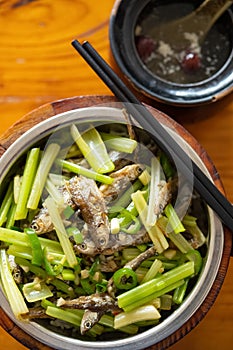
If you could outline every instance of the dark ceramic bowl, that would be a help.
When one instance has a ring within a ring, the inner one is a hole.
[[[177,83],[152,72],[144,62],[138,52],[135,42],[135,32],[141,20],[151,13],[158,7],[164,7],[163,11],[169,19],[173,19],[171,12],[166,13],[166,5],[168,8],[175,1],[169,0],[146,0],[142,1],[134,0],[117,0],[111,15],[109,36],[112,54],[115,61],[121,72],[131,85],[138,91],[149,98],[162,103],[175,106],[198,106],[214,102],[219,100],[233,91],[233,6],[224,13],[215,24],[213,29],[209,32],[211,45],[217,50],[214,33],[220,33],[224,36],[228,44],[223,46],[220,55],[226,55],[218,70],[211,75],[195,82],[183,83]],[[191,4],[186,0],[177,0],[180,10],[183,5]],[[192,0],[191,5],[195,8],[202,2],[199,0]]]

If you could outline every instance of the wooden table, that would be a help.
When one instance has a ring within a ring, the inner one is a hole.
[[[80,39],[88,39],[106,60],[111,63],[108,34],[108,23],[114,0],[95,1],[91,0],[10,0],[6,1],[0,0],[0,114],[1,118],[0,129],[0,134],[4,133],[10,126],[28,112],[45,103],[55,100],[77,95],[98,94],[112,94],[73,49],[69,43],[76,37]],[[195,122],[188,111],[186,118],[182,118],[182,123],[190,132],[205,148],[215,164],[220,175],[229,200],[233,203],[233,96],[231,95],[217,108],[212,109],[210,114],[205,108],[198,111],[199,118]],[[227,350],[233,347],[233,259],[231,259],[224,285],[214,305],[202,322],[190,333],[170,349],[180,350],[189,348],[193,350],[206,349]],[[17,342],[3,330],[0,328],[0,349],[25,350],[26,348]],[[177,112],[171,109],[170,115],[177,118]]]

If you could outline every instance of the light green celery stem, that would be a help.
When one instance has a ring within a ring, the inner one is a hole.
[[[155,210],[156,200],[159,194],[159,187],[158,187],[160,180],[160,164],[159,160],[155,157],[154,156],[151,160],[151,177],[149,187],[149,191],[148,210],[146,220],[147,224],[150,226],[154,225],[156,223],[157,217]]]
[[[183,253],[187,253],[189,251],[193,249],[191,245],[185,238],[181,233],[176,233],[172,231],[172,232],[167,233],[168,238],[172,241],[177,248]],[[168,224],[168,219],[165,217],[161,217],[158,221],[157,223],[164,233],[165,231],[166,233],[166,228]]]
[[[20,246],[30,247],[30,244],[28,236],[25,232],[22,232],[14,230],[1,227],[0,228],[0,240],[6,243],[19,245]],[[52,240],[40,237],[39,238],[40,242],[42,246],[42,248],[47,247],[48,251],[50,252],[63,254],[63,251],[61,247],[60,243]]]
[[[165,208],[164,212],[168,219],[168,223],[167,232],[173,231],[176,233],[184,232],[185,230],[184,226],[183,225],[176,212],[171,203],[169,203]]]
[[[29,310],[28,309],[23,297],[17,285],[14,280],[13,276],[12,276],[10,268],[7,254],[5,250],[1,249],[0,252],[0,271],[1,279],[3,286],[5,292],[13,313],[17,319],[21,319],[23,314],[27,314]]]
[[[53,295],[52,291],[50,289],[45,282],[39,281],[35,280],[37,281],[30,282],[23,285],[22,290],[23,293],[25,298],[28,302],[34,302],[48,298],[52,297]]]
[[[142,188],[143,185],[142,184],[140,180],[136,180],[128,189],[124,191],[123,195],[118,199],[114,206],[111,207],[111,212],[118,211],[119,213],[120,209],[121,208],[126,208],[131,202],[131,195],[136,191]],[[135,213],[137,214],[133,216],[135,216],[139,215],[138,214],[136,210]],[[114,209],[115,207],[115,210]]]
[[[6,228],[10,228],[14,226],[15,220],[16,202],[15,204],[13,200],[9,211],[7,216],[6,227]]]
[[[46,183],[45,187],[51,197],[52,197],[59,207],[64,207],[64,199],[62,194],[49,178],[48,178],[46,182]]]
[[[189,215],[185,215],[183,219],[182,220],[183,225],[186,226],[184,225],[191,226],[196,226],[197,224],[197,218]]]
[[[169,247],[168,243],[164,235],[161,231],[157,226],[158,225],[150,226],[147,223],[148,207],[145,199],[143,195],[142,191],[135,191],[131,196],[132,199],[137,210],[139,214],[139,216],[149,235],[158,253],[162,253],[162,252]]]
[[[120,152],[129,153],[131,153],[136,149],[137,145],[137,141],[135,140],[130,139],[126,137],[118,136],[103,132],[100,132],[100,134],[107,148],[110,148]]]
[[[177,282],[178,281],[190,276],[194,274],[194,262],[187,262],[183,264],[168,271],[164,273],[160,276],[154,279],[136,287],[126,292],[119,295],[118,298],[118,305],[123,308],[128,305],[134,303],[143,299],[149,295],[159,291]]]
[[[120,222],[121,227],[122,226],[125,226],[131,223],[132,219],[130,215],[126,216],[122,213],[118,213],[120,214],[117,216]],[[127,211],[132,215],[136,217],[138,216],[138,212],[133,201],[132,200],[126,208]],[[143,194],[143,198],[144,197],[146,201],[148,197],[148,187],[146,186],[141,189],[141,190]],[[135,193],[137,190],[138,189],[135,189]]]
[[[114,328],[114,316],[108,315],[103,315],[99,321],[99,324],[110,328]],[[133,324],[132,324],[120,328],[119,330],[125,333],[130,334],[132,335],[137,334],[138,330],[138,326]]]
[[[22,176],[21,176],[17,174],[17,175],[14,176],[13,185],[14,201],[16,204],[18,201],[20,189],[21,184]]]
[[[184,280],[180,280],[172,284],[165,288],[164,288],[157,292],[155,292],[136,302],[130,303],[132,304],[127,305],[123,308],[125,312],[128,312],[148,303],[150,303],[157,298],[170,292],[174,290],[180,286],[184,283]]]
[[[28,268],[28,269],[38,277],[43,278],[41,279],[46,279],[47,275],[47,273],[42,268],[32,264],[26,259],[19,257],[15,257],[15,260],[16,264],[20,265],[20,266]]]
[[[43,190],[50,170],[60,150],[60,146],[57,144],[53,143],[48,145],[48,146],[45,150],[39,163],[31,191],[27,204],[27,208],[32,209],[37,209],[41,196]]]
[[[131,247],[129,248],[124,248],[122,252],[122,256],[124,260],[130,261],[137,257],[140,253],[141,253],[139,249],[135,247]]]
[[[27,156],[27,158],[25,166],[23,173],[22,180],[20,188],[15,215],[15,220],[19,220],[24,219],[27,217],[28,208],[27,210],[27,202],[30,194],[37,169],[39,161],[40,153],[40,149],[38,148],[32,148],[29,152]]]
[[[68,236],[58,209],[55,202],[54,201],[51,197],[48,197],[45,201],[45,205],[47,208],[58,237],[60,243],[66,257],[67,261],[71,267],[74,267],[78,263],[71,243]]]
[[[61,309],[57,307],[48,306],[46,309],[46,314],[57,319],[59,319],[74,325],[74,326],[79,327],[80,327],[84,311],[82,310],[74,310],[70,311],[62,309]],[[103,328],[97,327],[96,329],[95,325],[88,333],[94,336],[100,333],[100,329],[103,330]]]
[[[180,305],[183,301],[187,288],[189,282],[189,278],[186,278],[184,284],[176,288],[173,295],[173,302],[176,304]]]
[[[106,173],[113,171],[115,167],[109,156],[104,143],[99,133],[94,127],[88,130],[81,135],[77,127],[73,124],[71,127],[71,135],[81,151],[83,155],[90,165],[93,170],[101,174]]]
[[[78,174],[102,183],[107,184],[112,184],[113,180],[113,178],[109,176],[101,174],[89,169],[87,169],[79,165],[65,160],[59,159],[57,163],[65,169],[76,174]]]
[[[18,244],[11,244],[8,249],[7,251],[9,255],[12,255],[16,257],[24,258],[31,261],[32,259],[32,250],[30,247],[17,245]],[[50,262],[51,260],[51,264],[54,265],[62,264],[64,266],[69,266],[67,262],[65,261],[64,263],[65,257],[64,253],[57,253],[49,251],[48,255],[47,253],[47,259],[48,257]]]
[[[122,312],[116,315],[115,317],[114,324],[114,328],[117,329],[121,328],[133,323],[150,320],[155,320],[160,318],[161,316],[157,309],[152,305],[144,305],[146,306],[135,308],[137,309],[127,312]]]
[[[0,226],[2,226],[7,219],[7,216],[10,208],[13,201],[13,183],[11,182],[8,187],[7,191],[1,205],[0,210]]]
[[[161,268],[163,264],[160,260],[156,259],[155,259],[152,264],[148,271],[144,277],[141,283],[142,284],[151,280],[155,277]]]

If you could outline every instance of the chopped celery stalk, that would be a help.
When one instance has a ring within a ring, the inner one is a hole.
[[[175,289],[173,296],[173,302],[176,304],[180,305],[183,301],[187,288],[189,280],[189,278],[186,278],[184,283],[180,286]]]
[[[45,201],[45,205],[47,208],[52,222],[54,226],[59,240],[62,248],[66,257],[67,261],[71,267],[73,267],[78,264],[77,263],[77,259],[73,250],[73,248],[70,241],[67,233],[55,202],[54,201],[51,197],[48,197]]]
[[[22,178],[23,177],[22,176],[18,175],[18,174],[14,176],[13,185],[14,201],[17,204],[19,196],[20,189]]]
[[[13,277],[11,272],[7,254],[5,250],[1,249],[0,252],[0,271],[1,279],[3,286],[5,292],[13,313],[17,319],[22,319],[21,315],[27,314],[29,312],[28,308],[20,291]]]
[[[81,325],[81,322],[84,311],[82,310],[77,310],[81,312],[79,313],[74,313],[70,311],[64,310],[60,308],[56,307],[48,306],[46,309],[46,314],[57,319],[64,320],[62,321],[68,322],[78,327]]]
[[[75,276],[74,272],[70,269],[63,269],[62,272],[62,276],[63,280],[68,281],[73,281],[75,280]]]
[[[187,253],[190,249],[191,251],[192,247],[191,245],[185,238],[181,233],[170,232],[167,234],[169,238],[182,253]],[[158,219],[158,221],[157,223],[163,232],[166,232],[167,224],[168,226],[168,220],[166,217],[162,216]]]
[[[196,220],[197,222],[197,218],[194,217],[189,215],[185,215],[182,221],[183,225],[186,226],[190,226],[188,227],[192,226],[192,227],[197,225]]]
[[[2,226],[5,221],[6,223],[8,213],[10,209],[11,205],[13,201],[13,183],[11,182],[8,187],[6,194],[2,202],[0,209],[0,226]]]
[[[26,259],[19,257],[15,257],[15,260],[16,264],[20,265],[23,269],[27,269],[33,273],[38,277],[42,279],[46,279],[47,275],[45,271],[40,267],[34,265]]]
[[[49,178],[48,178],[46,182],[46,183],[45,187],[50,196],[51,196],[59,207],[64,207],[64,199],[62,194]]]
[[[67,322],[77,327],[80,327],[82,319],[84,312],[83,310],[76,310],[78,309],[72,310],[65,310],[58,307],[47,306],[46,310],[46,314],[57,319]],[[89,334],[94,336],[98,334],[101,334],[104,328],[100,325],[96,324],[92,329],[88,331]]]
[[[30,194],[27,204],[27,208],[32,209],[37,209],[41,196],[43,190],[50,170],[60,150],[60,146],[57,144],[53,143],[48,145],[43,154],[38,166],[35,177]]]
[[[100,174],[92,170],[86,168],[79,165],[65,160],[59,159],[58,162],[59,165],[63,167],[63,168],[76,174],[82,175],[88,178],[93,179],[99,182],[106,184],[112,184],[113,180],[111,177],[106,175]]]
[[[134,304],[147,297],[153,295],[153,293],[157,292],[181,280],[194,274],[194,262],[187,262],[183,264],[168,271],[164,273],[160,276],[155,278],[128,291],[119,295],[117,299],[118,299],[118,306],[124,309],[127,305],[134,303]]]
[[[28,302],[34,302],[48,298],[53,296],[53,294],[52,292],[45,282],[41,282],[38,278],[34,278],[36,279],[32,282],[31,282],[24,284],[22,290],[25,297]]]
[[[169,203],[165,208],[164,212],[168,219],[167,233],[168,232],[173,231],[176,233],[184,232],[185,230],[184,226],[183,225],[176,212],[171,203]]]
[[[81,135],[77,127],[73,124],[71,127],[71,135],[81,151],[83,155],[90,165],[92,169],[98,173],[107,173],[113,171],[115,167],[108,154],[104,143],[98,131],[94,127],[88,130]]]
[[[16,202],[15,204],[14,201],[13,201],[11,205],[10,209],[8,213],[6,224],[6,228],[12,228],[14,226],[15,220]]]
[[[140,180],[136,180],[129,188],[124,191],[124,192],[116,202],[115,205],[111,207],[111,212],[120,211],[121,208],[124,208],[128,206],[131,202],[131,194],[138,190],[142,188],[142,184]],[[116,208],[115,210],[113,209]]]
[[[143,305],[153,303],[153,300],[176,289],[177,287],[181,286],[184,282],[184,280],[183,279],[173,283],[166,287],[160,290],[149,295],[144,298],[130,304],[126,305],[123,309],[127,312],[135,309]]]
[[[157,216],[155,212],[156,200],[158,198],[159,192],[160,172],[160,163],[157,158],[153,157],[151,160],[151,178],[149,188],[149,192],[148,211],[146,221],[149,226],[153,226],[156,222],[157,218]]]
[[[169,159],[165,153],[161,152],[160,157],[160,162],[167,179],[171,178],[174,174],[174,168],[171,163]]]
[[[23,173],[22,180],[20,188],[18,197],[16,210],[15,215],[15,220],[18,220],[25,219],[27,215],[28,210],[27,207],[27,202],[30,194],[37,169],[39,161],[40,152],[40,148],[32,148],[28,153],[26,162],[25,167]]]
[[[36,265],[41,266],[43,262],[43,253],[40,241],[35,231],[36,230],[34,230],[30,228],[26,228],[25,231],[28,236],[32,251],[32,263]]]
[[[116,315],[114,321],[114,328],[117,329],[124,327],[130,324],[142,321],[159,319],[161,316],[157,309],[152,305],[145,305],[129,312],[122,312]]]
[[[147,231],[152,241],[155,246],[158,253],[160,253],[164,251],[164,250],[168,248],[168,243],[164,235],[161,231],[157,225],[151,226],[148,225],[146,219],[147,219],[148,211],[148,207],[145,199],[143,195],[142,191],[137,191],[131,195],[131,197],[138,212],[141,220]]]
[[[141,284],[149,281],[153,279],[157,274],[161,268],[162,266],[162,262],[160,260],[156,259],[155,259],[152,264],[148,271],[144,277],[141,283]]]
[[[194,267],[196,276],[200,271],[202,266],[203,261],[201,255],[199,251],[194,249],[192,249],[186,253],[186,256],[189,260],[194,262]]]
[[[49,173],[49,178],[52,182],[54,185],[55,186],[62,186],[64,185],[64,181],[67,180],[68,180],[68,178],[64,176],[57,174],[53,173]]]
[[[173,300],[172,296],[168,294],[166,294],[162,295],[159,299],[160,299],[160,309],[163,310],[171,310],[172,304],[172,300]],[[182,284],[182,285],[183,286],[185,283]]]
[[[7,243],[13,244],[17,244],[18,246],[29,247],[30,247],[30,244],[29,239],[26,233],[14,230],[1,227],[0,228],[0,240]],[[63,251],[59,242],[53,241],[49,239],[45,238],[39,237],[39,240],[42,246],[42,248],[47,247],[48,250],[49,248],[49,252],[51,252],[63,254]]]
[[[115,135],[103,132],[100,132],[101,137],[105,143],[106,147],[109,148],[113,149],[119,152],[129,153],[133,153],[137,146],[137,141],[126,137]]]
[[[138,176],[140,177],[138,177],[141,182],[144,186],[148,185],[148,184],[150,181],[151,177],[147,169],[146,169],[142,172],[143,173]]]
[[[99,322],[99,324],[104,325],[102,326],[107,326],[109,328],[114,328],[114,316],[108,315],[107,316],[106,314],[102,316]],[[132,325],[128,325],[124,327],[120,328],[120,332],[121,331],[125,333],[130,334],[132,335],[137,334],[138,330],[138,326],[133,324]]]

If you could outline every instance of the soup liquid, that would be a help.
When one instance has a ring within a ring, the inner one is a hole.
[[[170,48],[162,43],[158,43],[157,38],[152,37],[151,30],[155,24],[160,25],[186,15],[195,9],[194,3],[186,2],[166,2],[164,0],[160,6],[157,1],[151,1],[145,8],[141,14],[135,29],[135,41],[138,53],[143,63],[154,75],[170,82],[181,84],[187,84],[196,83],[207,79],[219,71],[227,60],[231,52],[232,46],[231,47],[230,29],[227,28],[227,24],[220,20],[212,27],[200,49],[201,53],[196,57],[199,61],[198,68],[186,70],[179,60],[169,54]],[[145,46],[139,49],[138,43],[142,37],[148,41],[141,44]],[[194,65],[196,63],[194,58]]]

